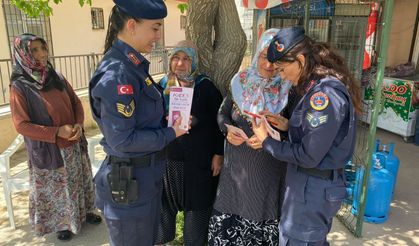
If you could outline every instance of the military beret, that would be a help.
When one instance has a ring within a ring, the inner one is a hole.
[[[280,59],[289,51],[296,45],[302,41],[305,37],[305,32],[303,27],[290,27],[288,28],[284,28],[279,30],[277,34],[272,40],[268,48],[267,56],[268,60],[272,63],[277,61]]]
[[[146,19],[161,19],[167,16],[167,9],[165,4],[163,0],[114,0],[114,3],[122,10],[133,17],[137,18]]]

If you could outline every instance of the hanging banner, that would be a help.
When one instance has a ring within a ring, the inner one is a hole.
[[[379,7],[379,3],[371,3],[371,10],[370,14],[368,18],[368,24],[366,32],[366,39],[364,53],[363,69],[367,69],[371,66],[374,47],[374,41],[376,28],[378,13]]]
[[[287,3],[293,0],[242,0],[243,7],[250,9],[266,9],[274,7],[284,3]]]

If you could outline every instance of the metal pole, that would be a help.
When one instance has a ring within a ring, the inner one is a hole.
[[[382,88],[382,81],[383,81],[385,65],[387,58],[389,39],[390,30],[391,26],[392,12],[394,0],[386,0],[384,6],[384,13],[382,27],[382,31],[380,39],[381,41],[380,49],[380,53],[378,58],[377,75],[376,74],[375,90],[370,128],[368,139],[367,153],[365,174],[363,178],[362,189],[360,199],[360,206],[356,228],[355,236],[360,237],[362,236],[362,229],[366,204],[367,190],[371,167],[372,156],[374,148],[376,133],[377,122],[380,104],[382,96],[381,92]]]
[[[308,34],[309,28],[310,11],[310,0],[306,0],[305,7],[304,25],[304,27],[306,34]]]

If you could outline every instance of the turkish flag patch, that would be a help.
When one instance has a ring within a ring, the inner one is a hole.
[[[118,95],[132,95],[133,93],[133,89],[132,85],[118,85],[117,89],[118,91]]]

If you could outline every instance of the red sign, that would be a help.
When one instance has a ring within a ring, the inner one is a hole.
[[[266,9],[271,8],[277,6],[281,4],[287,3],[293,0],[242,0],[242,6],[246,8],[253,9]]]

